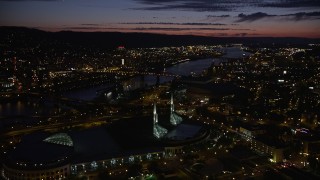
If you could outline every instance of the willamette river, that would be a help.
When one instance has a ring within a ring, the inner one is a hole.
[[[226,54],[223,58],[206,59],[202,59],[180,63],[170,67],[166,68],[166,72],[179,75],[186,76],[193,74],[199,74],[213,63],[216,64],[225,58],[240,58],[244,55],[250,55],[250,53],[244,52],[239,48],[237,47],[231,47],[227,48],[223,48]],[[29,103],[17,101],[19,102],[0,103],[0,117],[4,117],[22,115],[28,116],[37,115],[52,114],[47,109],[51,107],[40,106],[33,103],[27,102]],[[86,89],[73,90],[64,94],[64,96],[68,98],[86,100],[90,100],[94,99],[97,95],[96,91],[102,89],[106,88],[111,86],[109,84],[100,85],[100,86],[85,88]],[[122,83],[125,90],[130,90],[138,88],[142,86],[151,86],[155,85],[157,81],[157,77],[153,76],[146,76],[142,79],[141,77],[137,76],[133,78]],[[159,82],[160,83],[171,81],[174,78],[170,77],[160,77]]]

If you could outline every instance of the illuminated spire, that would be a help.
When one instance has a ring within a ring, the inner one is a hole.
[[[156,103],[154,103],[153,117],[153,120],[154,124],[158,123],[158,115],[156,109]]]
[[[171,104],[170,102],[171,106],[171,113],[174,112],[174,108],[173,99],[173,94],[171,94]]]
[[[181,117],[176,113],[175,113],[174,109],[173,98],[173,94],[171,94],[170,111],[171,109],[170,116],[170,123],[175,126],[176,125],[181,123],[182,121],[182,117]]]
[[[154,103],[153,118],[153,133],[155,137],[159,139],[160,138],[161,138],[166,135],[168,131],[166,131],[168,130],[162,127],[158,124],[158,115],[156,109],[156,103]]]

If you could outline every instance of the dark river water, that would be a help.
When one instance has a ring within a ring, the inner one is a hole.
[[[223,58],[205,59],[201,59],[182,63],[166,68],[166,72],[173,74],[187,76],[193,74],[200,74],[204,70],[209,67],[212,63],[217,64],[225,58],[239,58],[250,55],[250,53],[244,52],[238,47],[231,47],[223,49],[226,54]],[[48,115],[53,114],[51,105],[45,104],[40,105],[36,103],[30,102],[24,102],[18,101],[16,102],[4,103],[0,102],[0,117],[21,116],[19,115],[26,116]],[[107,88],[111,86],[110,84],[105,84],[99,86],[91,87],[67,92],[63,95],[68,98],[86,100],[88,101],[94,99],[97,95],[96,91]],[[142,79],[139,75],[128,80],[123,82],[124,91],[125,90],[129,91],[143,86],[152,86],[156,84],[157,80],[157,76],[145,76]],[[174,78],[172,77],[159,77],[159,83],[162,83],[170,81]]]

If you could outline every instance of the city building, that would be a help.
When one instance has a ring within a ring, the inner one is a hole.
[[[159,117],[168,122],[161,122],[165,127],[159,125],[156,104],[154,104],[153,121],[150,121],[150,117],[141,117],[133,119],[125,119],[117,121],[109,125],[80,130],[73,130],[55,133],[41,132],[26,135],[13,151],[8,152],[5,160],[3,164],[2,176],[6,179],[63,179],[71,175],[78,176],[84,175],[102,168],[111,168],[140,162],[173,157],[174,155],[183,153],[186,147],[199,143],[205,142],[210,137],[210,132],[208,128],[201,123],[192,121],[184,121],[175,127],[170,124],[168,115]],[[36,158],[33,154],[37,154]]]
[[[242,138],[249,142],[249,145],[251,149],[259,154],[269,156],[271,162],[277,162],[275,163],[282,162],[284,158],[284,157],[283,153],[286,148],[287,147],[278,140],[270,137],[265,136],[266,131],[261,125],[243,124],[242,125],[239,129],[239,132],[242,136]]]
[[[273,141],[267,140],[266,138],[258,137],[259,138],[255,138],[251,139],[250,144],[250,148],[259,154],[264,155],[266,155],[270,157],[270,161],[273,162],[278,163],[283,161],[284,159],[284,154],[283,156],[284,151],[286,148],[282,145]]]

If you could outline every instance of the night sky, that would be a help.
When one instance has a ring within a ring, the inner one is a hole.
[[[186,34],[225,37],[226,36],[253,36],[258,37],[262,36],[283,37],[313,37],[320,38],[320,0],[0,0],[0,26],[25,26],[50,31],[60,31],[64,30],[79,31],[143,32],[148,33],[177,34]]]

